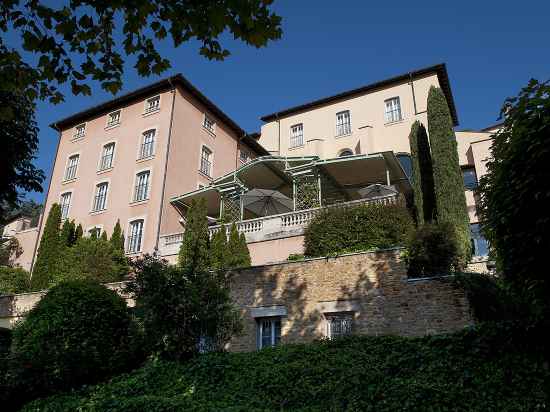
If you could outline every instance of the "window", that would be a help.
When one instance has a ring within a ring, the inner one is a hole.
[[[410,180],[412,180],[412,163],[411,156],[408,154],[398,154],[397,157],[406,175],[409,179]]]
[[[281,317],[273,317],[271,318],[261,318],[257,320],[257,346],[259,350],[266,347],[272,347],[277,345],[280,343],[281,333]]]
[[[136,174],[136,182],[133,199],[134,202],[146,200],[148,199],[149,189],[149,183],[150,171],[146,171]]]
[[[113,162],[115,146],[115,143],[110,143],[105,145],[104,144],[100,162],[100,166],[99,171],[104,170],[112,168]]]
[[[478,183],[477,181],[477,177],[475,169],[475,167],[466,167],[462,169],[463,179],[465,189],[472,190],[476,188]]]
[[[343,111],[336,114],[336,136],[341,136],[346,135],[351,133],[351,121],[349,109],[345,111]]]
[[[67,192],[62,194],[60,199],[61,217],[62,219],[66,219],[68,216],[71,200],[72,194],[71,192]]]
[[[94,238],[99,238],[101,235],[101,227],[93,227],[86,232],[88,232],[88,236]]]
[[[107,182],[97,184],[94,199],[92,211],[100,211],[105,209],[106,207],[106,200],[107,196],[108,184]]]
[[[145,114],[151,113],[156,111],[160,109],[160,96],[155,96],[146,100],[145,107]]]
[[[489,252],[489,244],[487,240],[483,236],[481,232],[481,227],[479,223],[475,223],[470,225],[471,232],[471,236],[472,248],[474,256],[488,256]]]
[[[327,326],[327,330],[326,334],[329,339],[333,339],[337,338],[351,334],[352,328],[352,314],[333,314],[331,315],[326,315]]]
[[[244,163],[247,163],[250,159],[250,155],[248,152],[248,151],[241,149],[240,152],[240,161]]]
[[[79,155],[73,155],[69,157],[65,174],[65,181],[67,181],[76,178],[77,169],[79,160]]]
[[[213,134],[215,134],[215,122],[209,117],[205,114],[203,123],[203,127]]]
[[[108,127],[109,127],[117,125],[120,123],[120,119],[121,111],[119,110],[108,114],[107,128]]]
[[[290,148],[299,147],[299,146],[303,146],[304,143],[303,138],[303,124],[300,123],[291,127],[290,140]]]
[[[353,156],[354,154],[352,150],[350,149],[345,149],[340,152],[339,157]]]
[[[212,155],[212,151],[205,146],[203,146],[201,152],[200,167],[200,171],[207,176],[211,176],[211,172],[212,164],[211,159]]]
[[[84,124],[80,124],[75,127],[75,132],[73,137],[74,139],[83,138],[85,135],[85,131],[86,125]]]
[[[154,141],[156,132],[154,128],[143,133],[142,143],[140,149],[139,159],[144,159],[153,156],[154,152]]]
[[[402,120],[402,116],[399,97],[395,97],[390,99],[385,100],[385,122],[388,123],[396,122]]]
[[[142,244],[143,228],[144,220],[140,219],[130,222],[129,232],[127,240],[127,253],[137,253],[141,251]]]

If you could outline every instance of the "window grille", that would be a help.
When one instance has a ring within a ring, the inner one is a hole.
[[[341,136],[346,135],[351,133],[351,122],[350,113],[348,109],[347,111],[343,111],[336,114],[336,136]]]
[[[291,127],[290,140],[290,148],[299,147],[299,146],[303,146],[304,142],[303,135],[303,124],[298,124]]]

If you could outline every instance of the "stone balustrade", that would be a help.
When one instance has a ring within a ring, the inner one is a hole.
[[[325,207],[302,210],[252,219],[236,222],[238,233],[244,233],[248,243],[277,239],[288,237],[303,235],[305,229],[311,220],[323,209],[329,207],[348,207],[360,204],[378,204],[387,205],[394,204],[398,198],[397,194],[373,198],[356,200],[348,202],[344,202]],[[161,256],[168,256],[177,254],[183,238],[183,232],[161,236],[159,250]],[[217,225],[209,227],[209,235],[211,236],[223,228],[221,225]],[[230,225],[224,225],[227,232],[230,230]]]

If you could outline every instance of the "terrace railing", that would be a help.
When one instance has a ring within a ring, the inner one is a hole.
[[[329,206],[296,211],[252,219],[236,222],[237,229],[239,233],[244,233],[248,243],[270,240],[294,236],[302,235],[309,222],[322,210],[326,208],[339,207],[348,207],[360,204],[377,204],[390,205],[396,203],[398,198],[397,194],[391,195],[339,203]],[[160,240],[159,251],[162,256],[176,255],[183,240],[183,232],[161,236]],[[209,236],[223,229],[229,232],[231,225],[224,225],[209,226]]]

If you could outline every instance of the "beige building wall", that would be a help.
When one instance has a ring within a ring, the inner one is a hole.
[[[365,154],[391,150],[396,153],[403,152],[410,153],[408,137],[412,123],[416,120],[426,123],[426,108],[428,91],[431,86],[439,86],[438,76],[434,74],[415,79],[411,82],[406,81],[344,100],[328,104],[268,122],[262,126],[260,143],[268,150],[274,153],[278,152],[280,132],[280,155],[297,156],[316,155],[326,159],[336,157],[345,149],[350,149],[356,154]],[[385,100],[399,96],[403,120],[391,123],[385,122]],[[344,136],[336,136],[336,113],[349,109],[351,118],[351,134]],[[303,123],[304,145],[296,148],[290,148],[290,134],[291,126]],[[413,101],[413,86],[415,97]]]
[[[14,264],[28,271],[31,269],[33,262],[33,258],[36,244],[38,236],[38,227],[32,228],[17,232],[14,236],[18,241],[20,246],[22,249],[22,254],[14,260]]]

